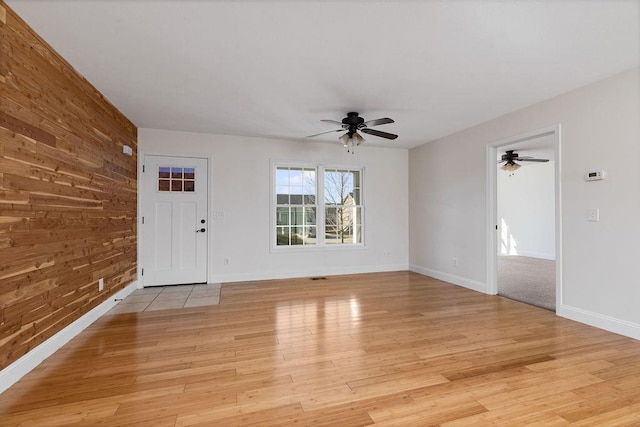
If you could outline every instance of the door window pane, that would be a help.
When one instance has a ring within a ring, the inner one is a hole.
[[[194,180],[195,178],[195,169],[193,168],[184,168],[184,179],[187,180]]]
[[[195,168],[171,166],[160,166],[158,169],[158,191],[179,192],[195,192],[195,178],[196,172]]]
[[[159,178],[164,178],[166,179],[170,178],[170,168],[168,167],[159,167],[159,173],[158,171]]]

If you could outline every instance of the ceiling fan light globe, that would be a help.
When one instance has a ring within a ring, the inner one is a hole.
[[[510,172],[514,172],[520,168],[522,166],[512,161],[508,161],[508,162],[504,164],[501,168],[504,171]]]

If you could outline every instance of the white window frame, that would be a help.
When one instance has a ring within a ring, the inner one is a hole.
[[[326,164],[315,164],[296,161],[288,161],[272,161],[270,173],[270,251],[275,252],[343,250],[351,250],[364,249],[366,245],[366,236],[368,227],[366,217],[366,200],[365,167],[361,166]],[[277,245],[277,224],[276,211],[277,203],[276,176],[278,167],[289,168],[314,168],[316,172],[316,244],[308,245]],[[360,171],[360,200],[362,229],[360,243],[325,243],[325,208],[329,205],[325,205],[325,190],[324,186],[325,170],[339,170]]]

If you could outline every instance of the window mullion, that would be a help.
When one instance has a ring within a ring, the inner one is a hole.
[[[317,234],[316,241],[318,246],[325,246],[325,211],[324,188],[324,167],[316,167],[317,185],[317,195],[316,199],[317,207],[316,206],[317,212],[316,216],[317,224]]]

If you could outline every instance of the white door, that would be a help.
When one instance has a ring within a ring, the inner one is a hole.
[[[144,286],[195,283],[203,283],[207,281],[208,191],[208,160],[201,158],[177,157],[146,155],[144,160],[142,191],[142,280]]]

